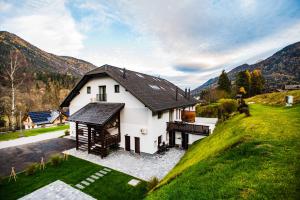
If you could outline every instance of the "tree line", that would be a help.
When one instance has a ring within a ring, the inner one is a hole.
[[[260,94],[264,91],[264,88],[265,80],[260,70],[256,69],[251,72],[248,70],[238,72],[236,76],[235,81],[231,81],[228,76],[224,69],[218,79],[217,87],[211,88],[211,87],[206,90],[203,90],[200,94],[200,98],[205,100],[209,102],[214,102],[222,98],[234,98],[237,94],[241,94],[244,97],[250,97],[255,95]]]

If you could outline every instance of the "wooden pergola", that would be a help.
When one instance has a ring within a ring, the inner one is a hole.
[[[124,106],[124,104],[119,104],[115,105],[107,103],[94,103],[93,106],[88,105],[72,115],[69,120],[75,122],[76,126],[76,149],[79,150],[88,151],[88,153],[92,153],[100,155],[102,158],[107,156],[110,148],[117,147],[121,140],[120,118],[120,114],[121,110]],[[95,121],[94,118],[98,118]],[[101,118],[101,120],[98,119]]]

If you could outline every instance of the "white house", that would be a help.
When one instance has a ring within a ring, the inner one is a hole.
[[[195,124],[195,105],[197,101],[191,97],[187,91],[183,91],[168,81],[164,79],[108,65],[105,65],[86,73],[62,103],[60,107],[69,107],[70,135],[76,137],[77,145],[77,149],[87,150],[92,153],[98,153],[103,157],[107,155],[109,149],[118,146],[128,151],[133,151],[137,153],[143,153],[154,154],[164,144],[171,146],[179,145],[185,148],[194,141],[209,134],[209,127]]]

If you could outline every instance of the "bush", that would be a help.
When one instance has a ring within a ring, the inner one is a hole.
[[[196,108],[196,115],[199,117],[218,117],[218,114],[219,104],[209,104],[211,105],[202,106],[198,105]]]
[[[237,111],[238,106],[238,102],[236,100],[232,99],[220,99],[218,102],[220,103],[220,107],[222,110],[224,112],[228,114],[230,114]]]
[[[39,166],[39,164],[37,163],[34,163],[30,164],[30,165],[26,167],[25,172],[25,173],[27,176],[35,174]]]
[[[61,155],[59,154],[55,154],[51,156],[50,159],[50,163],[54,166],[55,166],[59,165],[62,161],[63,159]]]
[[[64,131],[65,135],[66,136],[70,135],[70,131],[68,129]]]
[[[148,191],[152,190],[154,187],[158,185],[159,181],[157,177],[152,177],[148,183],[147,187]]]

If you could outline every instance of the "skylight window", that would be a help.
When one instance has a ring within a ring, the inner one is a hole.
[[[136,73],[137,76],[141,78],[143,78],[145,77],[141,74]]]
[[[156,85],[149,85],[152,89],[159,90],[161,89]]]
[[[160,86],[161,89],[166,90],[164,87]]]
[[[175,91],[174,87],[173,89],[172,87],[171,90]]]

